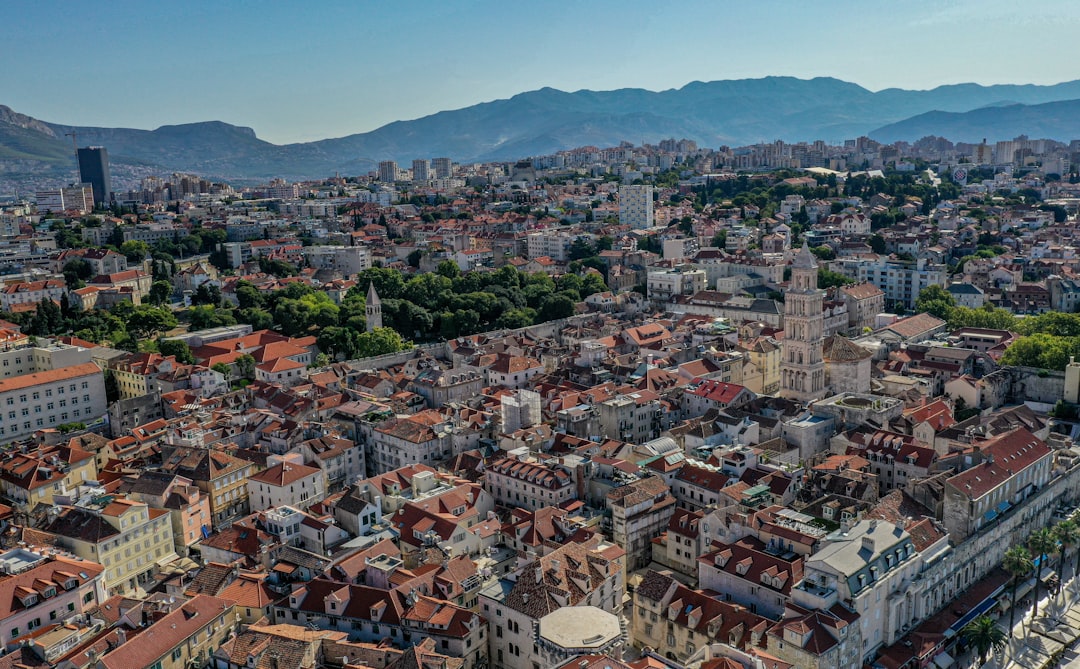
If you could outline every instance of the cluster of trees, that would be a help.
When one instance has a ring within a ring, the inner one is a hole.
[[[261,293],[252,283],[240,282],[236,289],[236,306],[223,299],[220,287],[205,283],[192,295],[192,307],[181,314],[193,330],[247,323],[255,329],[273,329],[289,336],[316,334],[320,348],[331,358],[361,358],[399,351],[412,346],[407,339],[438,340],[500,328],[516,328],[572,316],[577,303],[587,296],[607,289],[603,280],[596,272],[570,273],[555,280],[543,273],[527,274],[508,266],[494,272],[461,272],[453,262],[441,262],[437,272],[413,276],[408,280],[396,269],[372,268],[357,275],[359,285],[350,291],[339,306],[326,294],[298,281],[271,293]],[[64,296],[60,304],[43,299],[35,313],[0,316],[22,325],[25,333],[37,336],[71,334],[96,343],[105,343],[130,351],[155,347],[185,363],[194,361],[187,349],[177,342],[153,341],[178,325],[177,315],[163,305],[171,292],[170,283],[164,279],[153,282],[148,304],[137,306],[122,302],[109,310],[75,311]],[[374,284],[382,299],[383,327],[367,333],[365,320],[366,294],[368,284]],[[79,265],[69,268],[77,278]]]
[[[110,310],[78,311],[70,308],[66,294],[59,305],[49,299],[42,299],[35,312],[16,314],[2,313],[1,317],[21,325],[24,333],[31,336],[55,336],[69,334],[96,343],[107,343],[117,348],[132,351],[139,351],[140,341],[152,340],[178,326],[178,319],[169,309],[146,305],[135,306],[128,302],[119,303]]]
[[[1005,352],[1001,360],[1003,364],[1034,367],[1051,370],[1064,370],[1071,356],[1080,357],[1080,314],[1049,312],[1035,316],[1020,318],[1005,309],[996,308],[988,303],[977,309],[957,306],[951,294],[941,286],[931,286],[921,291],[916,301],[916,311],[929,313],[947,321],[949,328],[974,327],[1014,331],[1021,335]]]
[[[348,293],[341,309],[355,309],[362,319],[368,283],[373,284],[381,299],[383,324],[418,340],[448,339],[494,329],[523,327],[573,315],[576,304],[589,295],[607,290],[606,284],[598,274],[590,271],[582,275],[569,273],[555,280],[543,273],[523,273],[507,265],[494,272],[461,272],[454,262],[441,262],[435,273],[419,274],[406,280],[399,271],[387,268],[371,268],[357,274],[358,286]]]

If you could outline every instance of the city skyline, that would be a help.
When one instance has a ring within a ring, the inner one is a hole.
[[[879,3],[835,2],[827,10],[778,1],[730,8],[690,1],[672,9],[604,2],[564,9],[545,2],[511,7],[479,0],[450,7],[418,2],[370,11],[344,4],[321,5],[318,14],[289,5],[257,6],[241,2],[220,7],[201,2],[156,9],[153,16],[126,2],[100,8],[26,4],[6,18],[13,66],[0,73],[0,83],[7,93],[0,103],[48,122],[152,129],[162,125],[217,120],[253,128],[259,137],[278,144],[343,136],[549,86],[563,90],[637,88],[665,90],[692,82],[777,76],[830,76],[874,90],[896,87],[923,90],[950,83],[1056,83],[1077,78],[1069,67],[1068,38],[1080,22],[1080,7],[1053,1],[1032,10],[1004,2],[908,3],[902,15]],[[986,48],[1026,33],[1037,31],[1042,48],[1020,60],[1007,49]],[[43,95],[42,90],[70,90],[81,102],[71,106],[69,97]],[[859,45],[874,44],[877,51],[867,55]],[[880,35],[867,42],[866,31]]]

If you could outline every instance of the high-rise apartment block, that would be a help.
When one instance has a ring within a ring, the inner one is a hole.
[[[427,159],[417,159],[412,162],[413,181],[427,181],[429,178],[429,164]]]
[[[77,149],[77,155],[81,182],[91,184],[93,191],[93,203],[98,204],[108,204],[111,200],[111,180],[108,155],[107,150],[103,147],[87,147]]]
[[[93,210],[94,203],[93,188],[90,184],[78,184],[63,188],[45,191],[37,191],[36,196],[36,204],[38,212],[49,212],[58,213],[68,211],[76,211],[82,214],[88,213]]]
[[[628,225],[633,229],[646,229],[654,226],[653,185],[630,185],[619,187],[619,217],[620,223]]]
[[[435,178],[442,179],[449,178],[453,176],[452,162],[450,158],[443,157],[441,158],[434,158],[432,161],[432,168],[435,174]]]
[[[383,161],[379,163],[378,170],[378,177],[380,182],[391,183],[397,181],[398,177],[398,167],[396,161]]]

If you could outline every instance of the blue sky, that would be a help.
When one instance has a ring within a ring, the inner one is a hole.
[[[49,122],[151,128],[166,124],[215,120],[253,127],[260,137],[278,143],[335,137],[371,130],[386,123],[509,96],[545,86],[567,90],[636,87],[658,90],[680,87],[691,81],[785,75],[802,77],[833,76],[876,90],[889,87],[924,88],[959,82],[1048,84],[1080,78],[1073,51],[1080,24],[1080,2],[1065,0],[1020,3],[997,0],[788,0],[652,2],[609,0],[562,2],[499,0],[304,2],[231,0],[177,2],[4,0],[0,8],[0,103]]]

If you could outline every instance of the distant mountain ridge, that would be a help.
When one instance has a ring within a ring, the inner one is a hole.
[[[622,141],[654,143],[668,137],[693,139],[702,146],[743,145],[780,139],[788,142],[822,140],[833,142],[864,135],[887,141],[914,140],[926,134],[944,135],[955,141],[1009,137],[1022,134],[1066,140],[1080,136],[1080,124],[1070,122],[1068,102],[1080,102],[1080,80],[1045,86],[956,84],[925,90],[886,89],[877,92],[834,78],[769,77],[694,83],[660,92],[637,89],[563,91],[545,88],[407,121],[397,121],[365,133],[304,143],[277,145],[259,139],[252,129],[217,121],[166,126],[151,130],[67,126],[40,121],[0,105],[0,175],[72,171],[71,144],[65,133],[77,132],[79,145],[105,145],[116,165],[141,165],[167,171],[192,171],[215,179],[250,180],[279,176],[296,179],[367,172],[380,160],[392,159],[407,165],[413,158],[447,156],[459,161],[509,160],[587,145],[612,146]]]

